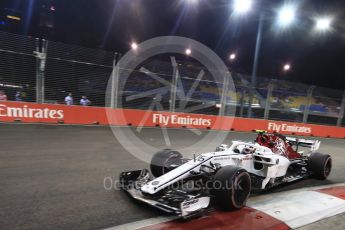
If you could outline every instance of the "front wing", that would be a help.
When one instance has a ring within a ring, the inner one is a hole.
[[[150,173],[146,168],[142,170],[131,171],[120,173],[120,182],[121,188],[129,194],[134,199],[159,209],[167,213],[175,215],[186,218],[202,214],[209,206],[212,197],[208,196],[192,195],[185,191],[181,190],[174,189],[161,191],[154,195],[148,194],[143,193],[140,188],[145,184],[152,180],[153,178]]]

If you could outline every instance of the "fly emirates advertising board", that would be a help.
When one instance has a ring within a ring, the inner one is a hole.
[[[264,130],[286,134],[293,134],[307,136],[345,138],[345,127],[328,126],[288,122],[272,121],[260,119],[253,119],[234,117],[226,117],[197,114],[163,112],[129,109],[116,109],[88,106],[70,106],[55,104],[41,104],[20,102],[0,101],[0,122],[5,122],[42,123],[59,123],[89,125],[94,124],[105,125],[126,126],[130,125],[137,126],[155,127],[156,126],[172,128],[185,128],[208,129],[228,131],[230,130],[251,132],[253,130]]]
[[[15,107],[0,103],[0,117],[9,118],[21,119],[22,118],[43,119],[53,119],[60,120],[64,118],[64,112],[63,110],[59,110],[46,108],[34,108],[27,106],[29,105],[15,106]]]
[[[173,125],[188,126],[194,126],[198,127],[202,126],[205,128],[210,127],[212,124],[212,120],[209,118],[205,118],[202,116],[196,117],[192,117],[188,115],[182,115],[174,114],[166,115],[158,113],[154,113],[153,115],[152,113],[152,122],[156,124],[159,124],[165,126]]]

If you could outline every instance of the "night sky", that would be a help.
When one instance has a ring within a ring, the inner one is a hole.
[[[292,26],[282,31],[277,28],[275,22],[277,9],[286,1],[276,0],[256,0],[251,12],[245,16],[235,16],[232,11],[232,0],[195,0],[198,4],[188,4],[188,0],[57,0],[53,1],[45,0],[1,0],[0,9],[7,7],[21,11],[24,19],[22,28],[15,32],[35,36],[45,36],[39,29],[39,15],[42,4],[55,5],[55,26],[54,33],[47,38],[51,40],[80,45],[93,48],[101,48],[111,51],[126,52],[130,47],[132,40],[138,43],[157,36],[170,35],[183,36],[197,40],[214,50],[234,71],[250,74],[252,70],[255,43],[258,24],[259,12],[265,11],[267,16],[264,26],[258,75],[272,78],[289,80],[345,90],[345,0],[296,0],[298,7],[297,18]],[[330,15],[334,17],[332,24],[332,30],[323,34],[313,32],[314,19],[318,15]],[[290,63],[292,68],[290,72],[284,73],[282,68],[285,63]],[[237,58],[235,62],[230,62],[228,57],[231,52],[236,52]]]

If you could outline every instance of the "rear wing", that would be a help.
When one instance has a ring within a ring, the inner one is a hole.
[[[322,141],[316,140],[312,140],[302,139],[291,137],[286,137],[286,139],[291,145],[295,145],[303,147],[306,147],[311,149],[311,151],[315,151],[319,149],[321,142]]]

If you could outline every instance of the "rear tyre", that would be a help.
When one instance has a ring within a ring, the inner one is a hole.
[[[215,196],[215,200],[218,207],[222,210],[234,210],[239,209],[245,206],[247,200],[250,194],[251,188],[251,179],[249,174],[246,170],[239,167],[229,166],[225,166],[218,171],[215,175],[213,183],[213,193]]]
[[[324,180],[325,179],[328,177],[331,171],[332,167],[332,159],[330,155],[316,152],[310,155],[308,163],[309,167],[309,171],[310,169],[313,173],[313,176],[318,179]]]
[[[164,149],[154,154],[151,161],[150,168],[153,176],[155,177],[159,177],[164,174],[170,171],[178,166],[182,164],[182,154],[177,151],[176,151],[169,149]]]

